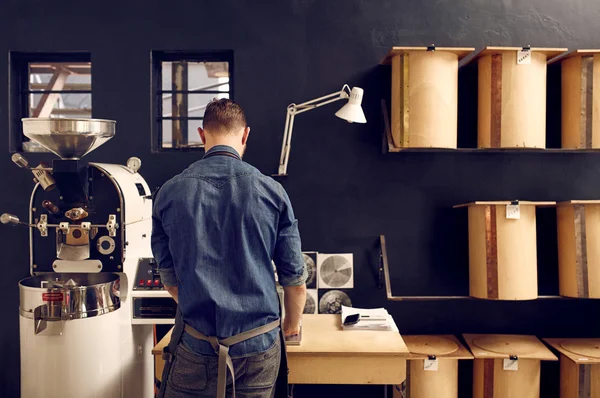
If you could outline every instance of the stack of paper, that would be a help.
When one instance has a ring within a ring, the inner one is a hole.
[[[399,331],[392,317],[385,308],[369,309],[364,309],[342,306],[342,311],[341,315],[342,323],[342,328],[345,330],[383,330],[390,331],[388,330]],[[350,325],[344,325],[346,318],[353,315],[359,315],[359,320],[356,324]]]

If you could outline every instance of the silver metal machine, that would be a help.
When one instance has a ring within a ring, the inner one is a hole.
[[[173,323],[176,305],[162,286],[150,248],[152,197],[148,185],[138,172],[142,162],[137,158],[130,158],[126,165],[81,162],[81,158],[115,136],[115,121],[88,119],[23,119],[24,135],[60,157],[48,165],[43,163],[33,168],[21,154],[14,154],[12,160],[21,168],[29,169],[34,175],[36,183],[29,202],[29,221],[23,222],[15,215],[3,214],[0,218],[1,223],[28,226],[30,239],[30,276],[19,282],[20,308],[21,396],[29,398],[85,398],[148,398],[154,396],[153,325],[159,323]]]

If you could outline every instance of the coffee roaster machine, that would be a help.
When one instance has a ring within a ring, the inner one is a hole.
[[[28,226],[30,242],[30,276],[19,282],[20,310],[21,397],[43,397],[146,398],[154,396],[154,374],[152,350],[154,342],[153,325],[173,322],[177,305],[162,287],[150,246],[152,199],[150,187],[138,172],[142,162],[137,158],[130,158],[126,165],[82,162],[81,158],[105,143],[115,135],[115,121],[92,119],[23,119],[23,131],[25,136],[58,156],[50,165],[43,163],[32,167],[22,154],[13,154],[12,161],[22,168],[33,172],[35,185],[29,202],[29,221],[23,222],[13,214],[2,214],[0,221],[4,224]]]

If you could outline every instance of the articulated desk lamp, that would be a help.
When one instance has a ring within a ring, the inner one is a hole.
[[[355,87],[350,90],[349,85],[344,85],[340,91],[297,105],[292,103],[288,106],[281,155],[278,173],[274,176],[286,176],[290,153],[292,132],[295,115],[311,110],[342,99],[348,99],[348,103],[341,108],[335,115],[349,122],[366,123],[366,119],[363,111],[361,105],[363,94],[363,88]]]

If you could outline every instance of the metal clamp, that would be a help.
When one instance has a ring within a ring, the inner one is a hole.
[[[89,231],[90,229],[91,231],[91,222],[82,222],[81,225],[81,229]]]
[[[118,225],[116,221],[116,215],[110,213],[109,218],[109,219],[106,225],[106,227],[108,231],[110,237],[115,237],[116,235],[116,230],[118,229]]]
[[[61,222],[59,225],[59,230],[63,232],[65,234],[69,234],[70,228],[70,226],[68,222]]]
[[[516,355],[509,355],[509,359],[515,361],[519,360],[518,359],[518,356]]]
[[[46,214],[40,215],[40,219],[36,226],[38,230],[39,230],[42,237],[47,237],[48,235],[48,219]]]

